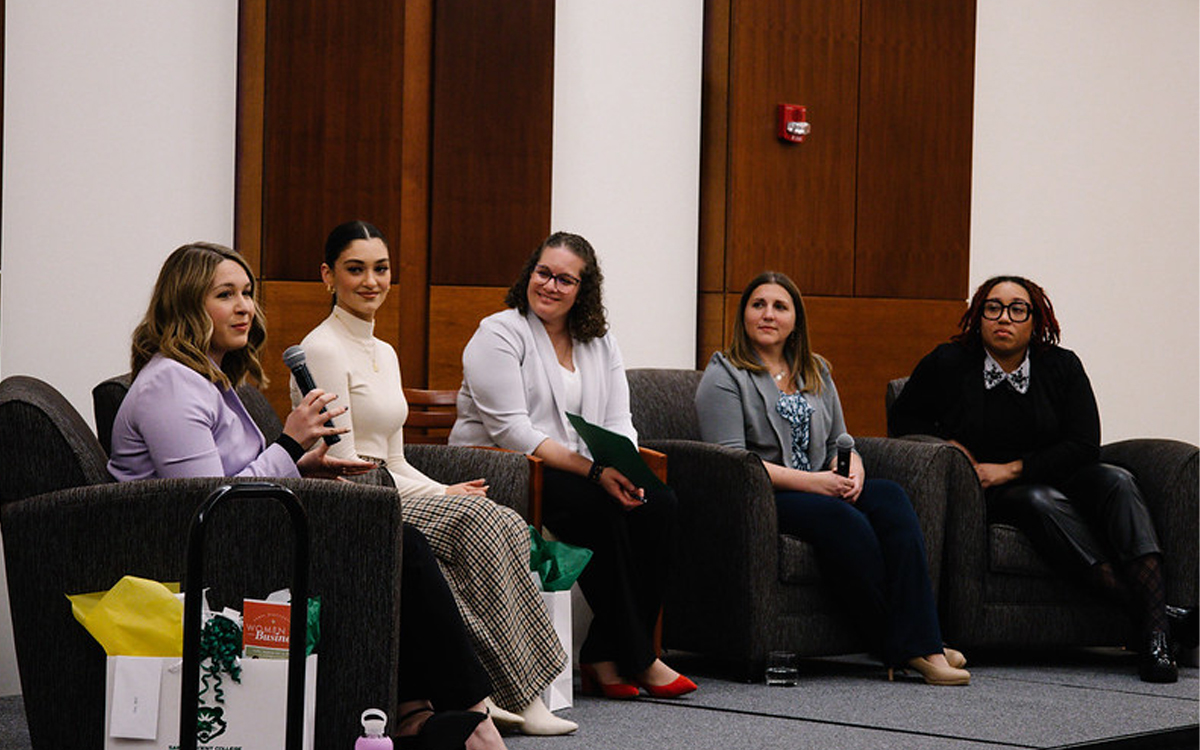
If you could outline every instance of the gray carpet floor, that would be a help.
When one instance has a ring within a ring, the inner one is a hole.
[[[745,748],[802,750],[806,748],[948,750],[1022,748],[1045,749],[1095,747],[1112,749],[1196,747],[1200,689],[1197,668],[1182,668],[1179,683],[1155,686],[1138,681],[1131,656],[1117,651],[1082,650],[1049,656],[970,654],[973,679],[969,687],[935,689],[911,677],[888,682],[882,669],[858,657],[802,661],[799,685],[789,688],[735,682],[707,670],[705,661],[681,655],[670,660],[698,682],[701,690],[682,699],[617,702],[576,695],[575,705],[559,714],[582,725],[576,735],[553,738],[507,736],[509,750],[624,750],[631,747],[695,750]],[[0,750],[30,749],[20,697],[0,698]]]

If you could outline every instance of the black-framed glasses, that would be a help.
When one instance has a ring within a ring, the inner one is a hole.
[[[1006,309],[1011,322],[1016,323],[1025,322],[1031,316],[1032,308],[1030,304],[1022,300],[1017,300],[1007,304],[995,299],[988,299],[983,303],[982,316],[987,320],[999,320]]]
[[[569,274],[563,273],[555,274],[547,266],[539,265],[534,269],[534,274],[541,284],[546,284],[553,280],[559,290],[568,291],[581,283],[579,279]]]

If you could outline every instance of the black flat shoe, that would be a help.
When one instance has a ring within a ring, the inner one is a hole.
[[[401,717],[400,722],[420,712],[428,712],[432,714],[421,726],[416,735],[394,736],[395,747],[405,750],[462,750],[465,746],[465,741],[486,718],[486,714],[473,711],[450,711],[434,712],[428,708],[421,708],[410,712]]]
[[[1200,642],[1200,619],[1196,605],[1186,608],[1167,605],[1166,610],[1172,640],[1184,649],[1194,649]]]
[[[1178,678],[1178,668],[1172,655],[1166,632],[1156,629],[1150,635],[1139,658],[1138,670],[1142,681],[1156,683],[1175,683]]]

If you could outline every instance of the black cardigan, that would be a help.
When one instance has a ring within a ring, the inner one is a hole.
[[[979,462],[1002,463],[1023,459],[1023,472],[1019,482],[1056,485],[1083,467],[1098,460],[1100,435],[1099,414],[1091,384],[1078,357],[1069,350],[1057,347],[1030,350],[1030,386],[1026,394],[1020,394],[1004,383],[988,391],[983,384],[984,349],[978,344],[943,343],[921,360],[887,416],[890,435],[925,434],[956,440],[969,449]]]

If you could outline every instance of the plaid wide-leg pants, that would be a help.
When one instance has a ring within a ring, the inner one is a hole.
[[[534,701],[564,668],[568,659],[550,622],[546,609],[529,575],[530,547],[528,525],[516,511],[481,496],[437,496],[401,499],[404,520],[419,529],[427,539],[456,600],[476,653],[493,682],[493,700],[503,708],[518,712]]]

